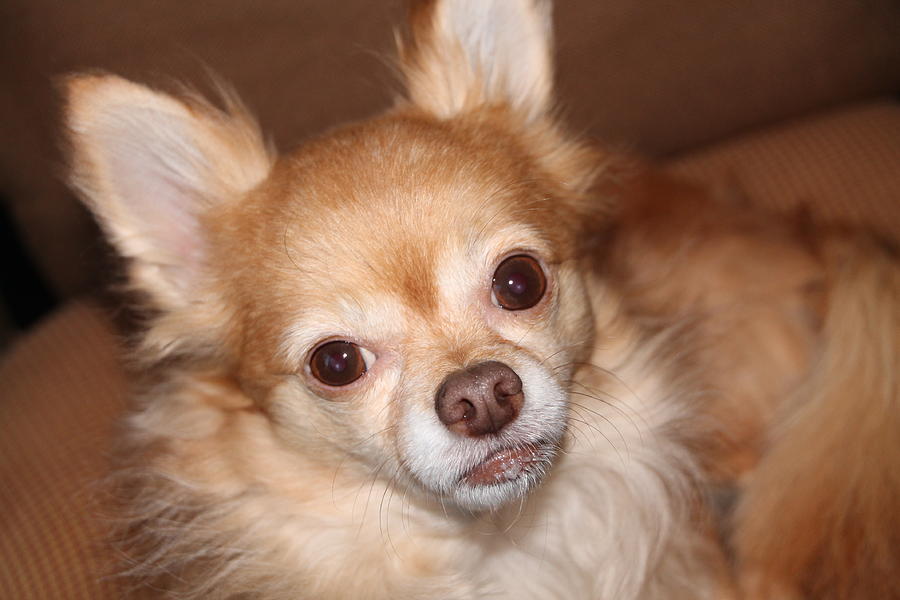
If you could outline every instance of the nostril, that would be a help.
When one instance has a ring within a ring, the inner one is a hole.
[[[459,398],[447,397],[445,395],[442,402],[439,403],[437,411],[442,422],[447,426],[462,422],[473,420],[477,412],[475,407],[472,402],[465,398]]]
[[[493,393],[496,400],[502,404],[508,402],[510,398],[520,393],[521,393],[521,386],[513,385],[509,382],[501,381],[494,386]]]
[[[493,394],[496,400],[501,403],[508,401],[508,399],[522,393],[522,386],[521,379],[511,369],[498,372],[498,380],[493,387]]]
[[[459,405],[462,411],[461,419],[465,421],[470,421],[475,419],[477,412],[475,406],[467,399],[464,398],[459,401]]]
[[[502,405],[507,403],[509,398],[510,394],[504,391],[502,383],[499,383],[494,386],[493,394],[498,403]]]

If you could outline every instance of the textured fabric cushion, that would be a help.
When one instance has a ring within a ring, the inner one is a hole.
[[[123,404],[126,387],[110,325],[94,305],[76,302],[57,314],[14,347],[0,366],[0,598],[99,600],[118,597],[113,582],[98,578],[106,560],[98,534],[102,526],[91,503],[94,483],[102,477],[112,425]],[[886,102],[854,107],[755,134],[675,160],[669,166],[672,170],[711,181],[738,182],[747,193],[774,208],[787,208],[805,200],[822,214],[850,218],[886,229],[900,237],[900,106]]]
[[[77,302],[58,312],[14,346],[0,363],[0,599],[77,599],[92,600],[117,597],[112,583],[100,579],[107,559],[100,544],[100,526],[94,504],[97,481],[103,476],[114,419],[121,409],[127,388],[110,324],[93,304]]]
[[[820,114],[726,142],[670,161],[670,170],[692,178],[721,185],[735,186],[754,202],[778,210],[786,210],[802,205],[809,206],[818,217],[855,222],[900,239],[900,103],[886,100]]]

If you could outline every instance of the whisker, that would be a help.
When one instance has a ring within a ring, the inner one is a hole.
[[[379,530],[383,541],[386,538],[389,545],[397,558],[401,558],[399,552],[394,544],[389,530],[390,510],[390,506],[393,499],[394,491],[394,484],[398,472],[396,468],[394,472],[383,492],[379,506]],[[387,506],[385,510],[385,499],[386,495],[388,496]],[[384,524],[382,527],[382,515],[384,515]]]
[[[388,461],[387,458],[382,461],[372,477],[365,505],[363,511],[359,529],[358,528],[357,537],[361,536],[372,495],[378,476]],[[365,485],[365,481],[357,492],[357,499],[360,492]],[[356,500],[355,498],[353,507],[351,514],[355,512]]]
[[[351,455],[350,451],[342,453],[343,455],[334,472],[331,485],[331,494],[333,506],[337,507],[335,495],[337,478],[340,470]],[[366,443],[377,436],[388,432],[397,427],[397,424],[393,424],[386,427],[381,430],[377,431],[350,447],[350,450],[354,450],[358,447]]]
[[[586,427],[590,430],[603,437],[611,449],[615,451],[621,463],[624,465],[626,464],[618,447],[595,425],[581,418],[572,416],[571,418],[574,424],[576,422]],[[631,458],[630,450],[623,437],[623,441],[629,461]]]
[[[627,446],[626,438],[614,422],[607,416],[583,404],[570,399],[569,403],[572,407],[593,415],[603,420],[613,428],[619,436],[623,443]],[[641,435],[641,431],[630,417],[624,414],[623,416],[632,426],[639,436]],[[589,394],[574,391],[569,394],[582,397],[595,398]]]

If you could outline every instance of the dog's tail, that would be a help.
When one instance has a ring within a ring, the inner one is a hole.
[[[774,428],[775,433],[763,459],[750,481],[737,515],[736,550],[750,598],[900,598],[900,258],[896,250],[868,237],[841,234],[827,240],[824,250],[828,288],[823,327],[824,345],[796,402],[789,403]]]

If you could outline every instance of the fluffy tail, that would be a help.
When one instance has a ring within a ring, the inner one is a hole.
[[[900,598],[900,259],[896,252],[870,239],[843,237],[829,241],[825,251],[829,287],[822,352],[796,400],[785,405],[764,458],[750,481],[738,512],[735,547],[742,579],[749,598],[880,599]]]

